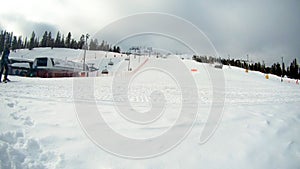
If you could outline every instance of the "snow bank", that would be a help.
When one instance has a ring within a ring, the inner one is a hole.
[[[41,146],[39,141],[33,138],[29,138],[25,135],[24,131],[7,131],[0,134],[0,168],[7,169],[13,168],[20,169],[30,169],[57,168],[62,167],[61,163],[64,157],[55,152],[46,150]]]

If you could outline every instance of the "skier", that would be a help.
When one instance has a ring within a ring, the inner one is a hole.
[[[1,67],[0,74],[0,82],[1,84],[1,80],[4,69],[5,69],[5,72],[3,82],[6,82],[4,83],[11,81],[7,78],[8,74],[8,65],[9,61],[8,57],[10,53],[10,46],[6,46],[3,52],[0,64],[0,69]]]

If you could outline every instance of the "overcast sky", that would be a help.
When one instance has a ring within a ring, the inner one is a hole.
[[[1,2],[0,17],[0,29],[5,29],[10,31],[14,31],[16,35],[30,36],[33,29],[40,36],[46,30],[54,32],[59,30],[66,35],[70,30],[77,39],[81,33],[88,33],[92,35],[108,24],[123,17],[134,14],[144,12],[163,12],[181,17],[189,21],[195,25],[206,34],[215,46],[221,56],[227,58],[229,53],[231,57],[246,59],[247,53],[253,61],[279,62],[282,55],[288,63],[293,58],[300,60],[300,0],[210,0],[120,0],[31,0],[9,0]]]

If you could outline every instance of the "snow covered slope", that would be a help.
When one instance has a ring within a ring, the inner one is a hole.
[[[79,61],[83,59],[84,51],[78,49],[78,50],[62,48],[52,48],[54,49],[48,48],[35,48],[31,50],[24,49],[16,50],[16,52],[11,52],[10,57],[19,57],[24,58],[33,59],[36,57],[44,56],[49,57],[64,59],[73,60],[79,60]],[[121,56],[121,54],[114,53],[110,52],[98,51],[92,51],[88,50],[86,54],[86,56],[87,60],[99,58],[107,56],[108,57],[113,57],[114,55],[119,56]]]
[[[28,59],[33,61],[36,57],[48,57],[74,61],[79,63],[83,63],[84,52],[83,50],[79,50],[60,48],[35,48],[31,50],[32,51],[26,49],[16,50],[15,52],[11,52],[10,57],[13,58],[19,58]],[[92,65],[96,68],[99,69],[98,75],[101,75],[102,70],[107,69],[113,76],[113,72],[114,72],[118,69],[118,65],[126,59],[124,58],[128,58],[128,56],[127,55],[118,53],[101,51],[91,51],[89,49],[86,53],[86,63],[90,65]],[[146,59],[145,56],[140,57],[142,58],[134,57],[132,54],[130,57],[132,61],[131,67],[133,70],[142,62]],[[111,61],[115,65],[111,65],[107,64]]]
[[[48,79],[16,77],[10,76],[11,82],[6,84],[0,83],[0,169],[19,168],[119,168],[129,169],[172,168],[208,168],[217,169],[222,168],[226,169],[241,168],[281,168],[296,169],[300,168],[300,86],[295,84],[293,80],[287,79],[282,83],[278,77],[272,76],[267,80],[263,74],[250,71],[246,74],[243,69],[224,66],[225,85],[225,103],[222,121],[212,138],[204,144],[199,144],[199,137],[207,119],[212,99],[212,92],[211,83],[207,74],[207,69],[215,69],[211,66],[184,59],[183,63],[190,69],[194,69],[198,71],[191,72],[197,84],[199,97],[201,104],[195,125],[186,139],[175,148],[163,155],[153,158],[141,160],[134,160],[117,157],[97,147],[86,135],[78,121],[73,100],[73,78]],[[138,78],[130,90],[131,92],[128,96],[134,108],[142,111],[150,107],[149,102],[151,92],[158,89],[164,92],[168,101],[168,106],[166,110],[166,116],[151,126],[138,127],[127,122],[118,116],[114,108],[111,90],[112,76],[106,76],[94,78],[78,78],[84,81],[89,79],[95,82],[95,99],[105,118],[107,123],[117,131],[132,137],[153,137],[164,131],[168,125],[172,125],[176,118],[180,99],[177,88],[171,83],[152,81],[157,78],[166,78],[162,75],[156,74],[148,74]],[[78,50],[54,49],[55,51],[55,56],[61,54],[69,58],[76,58]],[[167,67],[168,59],[150,58],[148,62],[165,62]],[[40,50],[49,55],[54,54],[45,49],[35,49],[27,58],[35,56],[34,52]],[[144,62],[132,59],[132,64],[136,67]],[[120,63],[125,61],[116,56]],[[89,61],[93,60],[91,53]],[[26,51],[19,51],[24,53],[24,58]]]

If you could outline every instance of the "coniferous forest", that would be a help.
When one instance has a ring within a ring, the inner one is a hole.
[[[70,31],[66,36],[59,31],[54,35],[49,31],[45,31],[42,37],[38,37],[34,31],[32,32],[30,37],[29,38],[27,37],[23,38],[22,36],[15,36],[12,32],[8,32],[4,30],[1,30],[0,35],[0,53],[1,53],[6,45],[10,45],[12,50],[14,51],[17,49],[27,49],[31,50],[34,48],[40,47],[61,48],[79,49],[83,49],[85,44],[86,39],[86,35],[82,34],[79,40],[74,39]],[[116,52],[120,53],[121,51],[120,47],[116,46],[113,46],[109,44],[105,41],[103,40],[99,45],[98,40],[99,39],[91,39],[89,45],[89,50],[98,50]]]
[[[251,63],[245,60],[225,59],[211,57],[203,56],[199,56],[193,55],[193,59],[199,62],[208,63],[220,62],[224,65],[227,65],[234,66],[250,70],[257,71],[268,74],[273,74],[279,76],[285,77],[286,76],[290,78],[296,79],[300,79],[300,70],[296,57],[289,66],[285,67],[285,63],[278,63],[278,62],[273,64],[270,67],[265,65],[265,63],[256,62],[256,63],[251,62]]]

